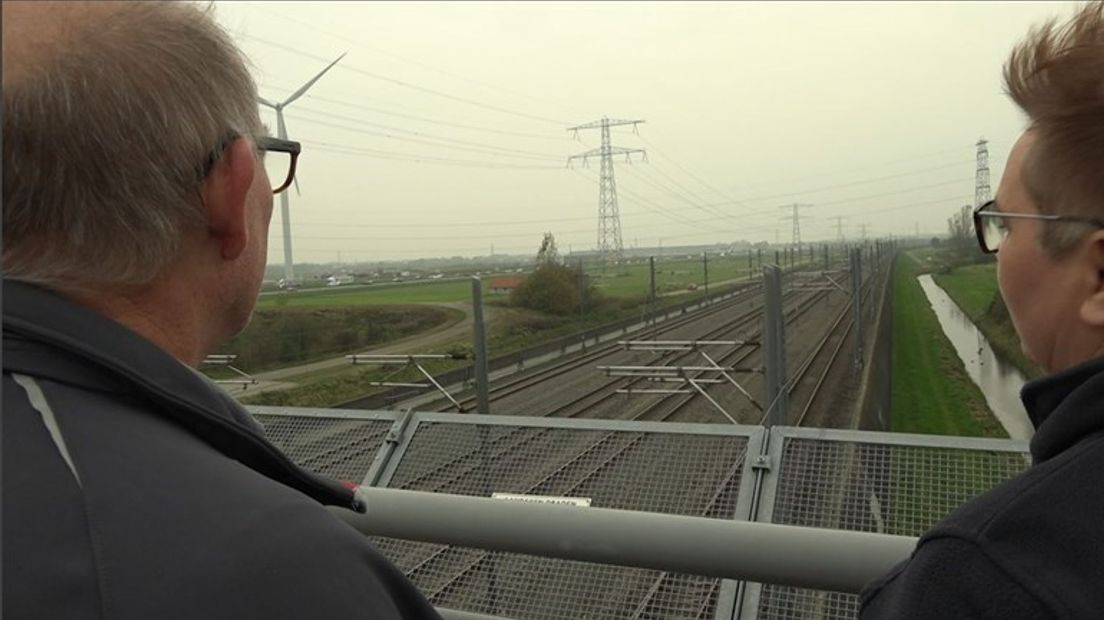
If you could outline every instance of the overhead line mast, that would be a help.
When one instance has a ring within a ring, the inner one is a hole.
[[[585,166],[589,157],[601,156],[601,167],[599,187],[599,208],[598,251],[606,264],[620,262],[623,257],[623,246],[612,157],[613,154],[624,154],[630,163],[632,153],[641,153],[645,162],[647,158],[645,149],[632,149],[610,145],[610,126],[632,125],[635,132],[639,123],[646,122],[642,120],[612,120],[603,116],[601,120],[569,128],[577,136],[578,130],[600,128],[602,140],[601,147],[568,157],[568,166],[574,159],[582,159]]]

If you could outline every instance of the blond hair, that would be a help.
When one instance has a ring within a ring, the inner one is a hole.
[[[1070,19],[1060,26],[1052,19],[1032,29],[1024,40],[1014,48],[1004,68],[1003,75],[1006,91],[1029,118],[1035,141],[1024,160],[1023,177],[1026,189],[1041,212],[1101,217],[1104,213],[1104,4],[1097,1],[1085,5]],[[1057,223],[1043,227],[1042,246],[1056,254],[1070,250],[1092,228],[1078,223]]]
[[[177,256],[183,233],[203,224],[199,194],[205,165],[230,135],[256,136],[262,132],[257,106],[257,91],[244,57],[207,9],[183,2],[96,3],[77,14],[61,15],[52,40],[20,58],[12,83],[5,80],[3,96],[3,267],[6,277],[50,286],[88,289],[149,283]]]

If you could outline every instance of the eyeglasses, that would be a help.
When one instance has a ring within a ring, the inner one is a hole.
[[[273,186],[273,194],[278,194],[288,188],[294,180],[298,158],[301,151],[301,146],[299,142],[265,136],[256,138],[256,146],[262,153],[264,164],[269,179]]]
[[[1057,221],[1078,222],[1104,228],[1104,220],[1091,217],[1071,215],[1004,213],[996,210],[996,200],[990,200],[976,208],[973,213],[973,222],[979,245],[983,253],[990,254],[998,252],[1000,245],[1007,236],[1009,231],[1005,218],[1032,219],[1053,222]]]
[[[256,148],[261,154],[268,178],[273,187],[272,194],[278,194],[287,189],[294,180],[298,158],[301,151],[301,143],[267,136],[260,136],[255,139]],[[235,133],[223,140],[219,147],[209,155],[200,172],[200,179],[206,178],[226,148],[240,136]]]

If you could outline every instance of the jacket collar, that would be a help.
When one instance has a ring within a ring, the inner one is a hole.
[[[1097,358],[1052,375],[1029,382],[1021,389],[1021,399],[1036,430],[1030,445],[1033,458],[1036,463],[1044,461],[1071,447],[1084,437],[1104,430],[1104,408],[1101,403],[1104,395],[1104,358]]]
[[[333,481],[312,474],[298,467],[261,435],[258,425],[244,408],[211,381],[124,326],[55,293],[30,284],[4,279],[3,287],[4,370],[51,378],[102,391],[116,391],[146,399],[157,405],[146,409],[153,415],[160,415],[184,427],[224,454],[268,477],[298,490],[322,503],[363,510],[363,506],[354,492]]]

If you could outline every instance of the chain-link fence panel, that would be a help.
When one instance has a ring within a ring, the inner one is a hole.
[[[779,465],[766,489],[758,520],[778,524],[918,536],[965,502],[1028,468],[1030,460],[1023,442],[975,440],[949,437],[926,437],[863,433],[834,432],[831,439],[787,435],[795,429],[780,429],[770,444]],[[767,584],[749,586],[750,597],[745,609],[756,609],[758,619],[855,618],[858,611],[858,596]]]
[[[495,422],[472,424],[421,420],[382,480],[385,487],[486,497],[499,493],[584,500],[594,507],[733,519],[740,503],[746,519],[749,497],[741,497],[741,490],[752,477],[744,470],[749,442],[759,431],[676,432],[677,425],[601,425],[600,421],[588,421],[587,426],[512,426],[498,415]],[[517,619],[641,618],[713,618],[725,583],[718,579],[683,575],[391,539],[376,539],[376,543],[436,605]]]
[[[284,411],[276,408],[258,407],[250,409],[254,417],[264,428],[266,437],[295,463],[311,472],[334,479],[361,483],[367,475],[395,420],[396,414],[388,412],[343,412],[305,409]]]

